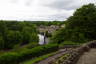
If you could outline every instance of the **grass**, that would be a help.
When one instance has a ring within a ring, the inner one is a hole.
[[[54,52],[41,56],[34,59],[28,60],[24,62],[20,63],[21,64],[33,64],[40,61],[45,59],[56,54],[57,52],[58,51]]]
[[[84,43],[77,43],[70,41],[65,41],[60,44],[58,45],[61,47],[67,45],[82,45]]]

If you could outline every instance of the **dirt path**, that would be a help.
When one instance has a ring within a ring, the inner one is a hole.
[[[96,64],[96,49],[92,49],[88,52],[84,53],[84,56],[83,54],[79,60],[78,60],[77,64]]]
[[[64,49],[62,49],[58,51],[60,52],[55,55],[48,58],[37,63],[35,64],[48,64],[52,61],[59,57],[60,57],[67,52],[64,52],[67,50]]]

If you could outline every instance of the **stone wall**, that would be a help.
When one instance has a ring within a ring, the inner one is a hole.
[[[56,60],[50,63],[53,64],[76,64],[76,63],[80,57],[82,55],[83,55],[84,52],[88,52],[91,48],[96,48],[96,40],[92,41],[91,41],[85,44],[84,44],[81,46],[75,49],[70,50],[61,57]]]

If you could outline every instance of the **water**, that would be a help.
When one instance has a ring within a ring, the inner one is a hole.
[[[38,34],[39,40],[39,44],[42,45],[44,44],[44,35]]]
[[[44,35],[38,34],[39,40],[39,44],[42,45],[44,44]],[[45,40],[46,44],[48,44],[48,40],[49,41],[47,37]]]

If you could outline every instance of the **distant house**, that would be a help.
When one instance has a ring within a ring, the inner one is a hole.
[[[61,27],[59,26],[53,25],[49,26],[45,26],[41,25],[38,27],[39,32],[44,32],[48,31],[48,33],[51,33],[59,29]]]
[[[65,26],[65,24],[61,25],[61,28],[64,28]]]

